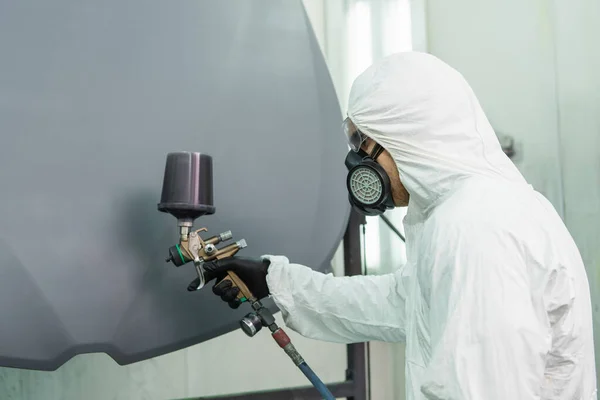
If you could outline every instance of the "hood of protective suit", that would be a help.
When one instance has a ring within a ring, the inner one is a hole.
[[[493,177],[509,181],[526,183],[521,174],[502,150],[496,135],[472,90],[461,74],[434,56],[416,52],[406,52],[389,56],[372,65],[355,79],[349,96],[348,115],[358,129],[384,147],[393,156],[399,171],[400,179],[410,195],[409,210],[427,212],[463,178],[475,175]]]

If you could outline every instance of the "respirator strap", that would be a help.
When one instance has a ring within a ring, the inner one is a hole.
[[[377,143],[376,143],[370,155],[370,156],[375,162],[377,159],[381,154],[384,150],[384,148]]]

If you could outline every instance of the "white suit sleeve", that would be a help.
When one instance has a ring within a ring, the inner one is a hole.
[[[287,257],[277,256],[264,256],[272,261],[267,276],[267,282],[273,299],[281,311],[286,325],[295,331],[306,337],[325,341],[343,343],[363,342],[372,340],[385,341],[405,341],[405,294],[398,274],[375,276],[334,277],[333,275],[320,273],[302,265],[289,263]]]
[[[458,229],[448,229],[432,240],[428,258],[429,274],[425,273],[430,280],[423,297],[429,300],[429,317],[431,341],[431,358],[424,375],[421,391],[428,400],[539,400],[543,381],[546,355],[550,348],[551,335],[543,316],[536,313],[535,296],[531,289],[531,274],[526,265],[525,252],[518,240],[506,233],[480,223],[470,224],[463,222]]]

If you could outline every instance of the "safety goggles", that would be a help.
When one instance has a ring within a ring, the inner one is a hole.
[[[348,116],[344,121],[342,125],[342,129],[344,133],[345,138],[352,151],[357,152],[361,149],[362,145],[367,139],[368,137],[355,127]]]

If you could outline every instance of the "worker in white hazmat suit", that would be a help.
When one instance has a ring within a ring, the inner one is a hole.
[[[360,199],[360,180],[349,180],[350,198],[356,208],[373,216],[393,206],[409,206],[404,222],[408,263],[395,273],[379,276],[333,277],[293,263],[283,256],[265,256],[260,259],[233,258],[205,264],[208,279],[221,278],[227,269],[235,271],[258,297],[272,296],[289,327],[309,338],[342,343],[370,341],[406,342],[406,370],[407,400],[596,400],[596,390],[591,303],[586,272],[575,243],[551,204],[529,185],[501,149],[494,132],[469,85],[459,73],[432,55],[411,52],[391,55],[372,65],[355,80],[351,90],[345,128],[351,148],[347,164],[351,169],[362,163],[375,163],[382,168],[376,172],[385,179],[364,188]],[[233,299],[238,291],[225,283],[212,289],[233,307],[240,305]],[[377,194],[369,198],[367,188]]]

